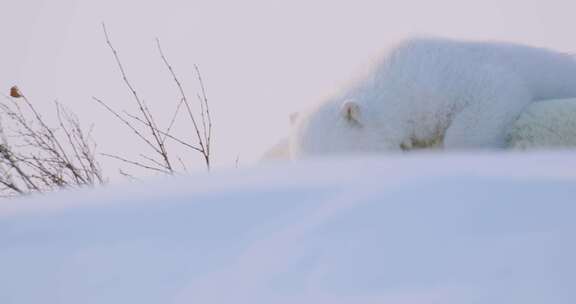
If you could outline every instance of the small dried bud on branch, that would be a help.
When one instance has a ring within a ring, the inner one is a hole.
[[[19,98],[23,97],[23,96],[20,91],[18,87],[16,86],[12,86],[10,90],[10,96],[14,98]]]

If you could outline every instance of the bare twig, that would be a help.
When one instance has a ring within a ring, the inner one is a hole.
[[[164,166],[168,172],[173,173],[173,171],[164,142],[160,138],[159,134],[156,130],[158,129],[155,124],[154,119],[144,102],[140,98],[137,92],[128,79],[124,68],[122,64],[117,51],[112,44],[105,25],[103,22],[102,26],[106,42],[111,51],[112,52],[122,77],[125,84],[132,94],[140,112],[143,116],[154,143],[154,148],[158,154],[160,154],[165,163]],[[148,139],[146,142],[150,142]]]
[[[193,125],[194,131],[196,134],[198,142],[201,152],[204,157],[206,166],[209,170],[210,166],[210,142],[211,122],[207,105],[206,90],[199,70],[197,65],[194,65],[195,69],[201,89],[203,99],[199,99],[201,108],[200,115],[201,115],[202,131],[204,138],[201,134],[201,131],[197,123],[189,102],[181,83],[174,70],[167,59],[160,44],[160,41],[157,37],[156,41],[158,50],[161,58],[168,70],[181,95],[181,102],[183,102],[187,110],[188,115]],[[206,120],[208,120],[208,131],[207,128],[207,124]]]
[[[201,104],[203,103],[205,108],[206,116],[208,127],[206,139],[207,149],[207,154],[210,155],[210,146],[212,139],[212,122],[207,95],[205,85],[200,71],[198,65],[194,65],[199,84],[200,84],[202,96],[201,94]],[[204,115],[204,110],[203,108],[202,117],[203,121],[205,120]],[[206,131],[206,126],[205,129]]]
[[[102,155],[111,158],[119,160],[126,163],[147,169],[167,174],[171,174],[170,172],[162,169],[146,165],[136,161],[134,161],[124,158],[114,155],[102,153]]]
[[[125,119],[117,112],[107,105],[106,103],[99,99],[95,97],[93,97],[93,99],[104,107],[130,129],[142,140],[149,146],[158,153],[162,152],[151,142],[137,129]]]
[[[112,43],[106,27],[103,23],[102,28],[107,46],[111,51],[124,83],[130,92],[137,108],[136,114],[125,111],[120,112],[115,110],[103,101],[95,97],[92,98],[101,105],[127,127],[154,152],[154,156],[140,154],[139,157],[154,165],[148,165],[136,160],[116,156],[114,158],[129,164],[158,172],[169,174],[177,173],[172,164],[173,160],[180,162],[183,170],[187,170],[181,158],[172,155],[168,147],[169,139],[174,142],[201,154],[204,160],[207,169],[210,169],[210,158],[211,124],[205,87],[199,69],[195,65],[195,72],[201,88],[201,94],[198,99],[200,103],[200,124],[185,92],[182,84],[168,60],[160,44],[160,40],[156,38],[156,44],[162,61],[168,70],[175,84],[180,96],[173,113],[165,129],[160,128],[156,118],[145,101],[141,97],[130,81],[116,49]],[[198,144],[192,144],[172,134],[179,114],[184,108],[192,125],[194,135]]]
[[[195,150],[199,152],[202,152],[201,148],[199,148],[176,137],[160,130],[156,131],[163,135],[188,148]],[[145,123],[142,119],[138,117],[128,113],[124,113],[125,115],[134,120],[140,123],[145,124]]]

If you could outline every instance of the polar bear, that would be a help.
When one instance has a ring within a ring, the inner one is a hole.
[[[369,74],[335,96],[302,113],[298,118],[289,137],[291,159],[320,155],[351,153],[375,153],[435,147],[446,149],[491,149],[504,148],[506,144],[506,132],[525,107],[538,100],[576,97],[576,63],[570,55],[544,49],[509,43],[456,41],[438,38],[416,38],[402,42],[390,49]]]
[[[569,99],[546,100],[535,102],[531,104],[523,110],[518,119],[513,122],[511,126],[506,132],[506,148],[514,150],[553,149],[576,149],[576,98],[567,98]],[[290,150],[288,137],[282,137],[278,142],[264,153],[261,158],[261,162],[280,161],[290,160]],[[294,113],[292,117],[297,116]]]
[[[570,99],[548,100],[533,103],[524,110],[520,116],[512,125],[507,134],[507,146],[511,149],[518,149],[522,150],[533,149],[557,149],[576,148],[576,98]],[[287,152],[288,147],[286,144],[285,148]]]

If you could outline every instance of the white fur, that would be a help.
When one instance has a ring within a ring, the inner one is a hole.
[[[263,162],[277,161],[288,160],[290,159],[289,146],[289,142],[288,138],[283,138],[270,148],[261,156],[260,161]]]
[[[408,40],[391,49],[369,75],[339,94],[302,113],[297,120],[290,136],[290,151],[293,158],[329,154],[354,153],[373,153],[435,147],[450,149],[501,148],[505,146],[506,131],[526,106],[537,100],[571,97],[576,96],[576,64],[571,56],[544,49],[505,43],[464,42],[441,39],[426,39]]]
[[[506,132],[506,147],[510,149],[526,150],[539,149],[576,148],[576,98],[570,98],[568,99],[547,100],[536,102],[531,104],[521,113],[519,117]],[[284,137],[262,155],[261,161],[265,162],[270,161],[290,160],[290,152],[289,139]]]
[[[550,100],[533,103],[525,110],[509,130],[507,139],[509,147],[513,149],[540,149],[563,148],[576,148],[576,99],[561,99],[559,100]]]

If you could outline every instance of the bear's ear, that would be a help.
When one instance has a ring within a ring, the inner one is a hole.
[[[341,113],[342,115],[348,122],[360,124],[360,108],[359,104],[353,101],[348,100],[343,103],[341,107]]]
[[[296,122],[299,116],[299,113],[298,112],[294,112],[290,114],[289,119],[291,125],[293,126]]]

